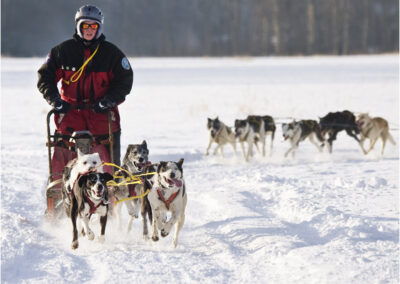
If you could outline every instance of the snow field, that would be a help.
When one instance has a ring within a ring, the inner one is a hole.
[[[44,190],[47,177],[47,154],[45,146],[45,117],[49,108],[36,89],[36,71],[44,59],[2,59],[2,143],[1,203],[2,255],[1,280],[5,283],[40,283],[55,282],[119,283],[172,281],[182,283],[369,283],[398,283],[399,279],[399,214],[398,55],[377,56],[231,59],[130,59],[136,75],[132,93],[120,107],[122,122],[122,155],[128,145],[147,141],[152,161],[186,159],[183,165],[188,195],[185,225],[180,234],[177,249],[173,249],[171,235],[155,243],[142,239],[141,220],[135,220],[131,234],[118,231],[114,220],[109,220],[104,245],[80,237],[80,248],[74,252],[70,248],[72,237],[70,221],[63,219],[55,228],[43,221],[45,206]],[[355,140],[341,132],[333,145],[333,154],[321,153],[307,141],[301,143],[294,159],[284,159],[283,154],[289,147],[288,142],[281,142],[281,130],[278,124],[272,157],[261,157],[258,152],[249,163],[244,162],[238,145],[238,156],[234,155],[230,145],[225,146],[226,159],[216,156],[204,156],[208,140],[206,128],[207,117],[218,116],[226,124],[232,126],[235,118],[244,118],[249,114],[272,115],[279,124],[287,118],[315,119],[329,112],[347,109],[383,117],[388,120],[397,145],[387,144],[384,157],[380,156],[380,141],[371,155],[363,156]],[[96,236],[100,229],[93,220],[93,228]],[[127,225],[128,217],[126,213],[123,220]]]

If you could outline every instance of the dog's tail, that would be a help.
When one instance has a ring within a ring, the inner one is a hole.
[[[391,145],[396,145],[396,143],[392,135],[388,132],[387,134],[389,134],[387,136],[388,140],[393,144]]]

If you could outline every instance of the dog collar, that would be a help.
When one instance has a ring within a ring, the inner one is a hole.
[[[159,198],[165,205],[169,211],[169,206],[170,204],[176,197],[179,193],[180,191],[180,189],[169,197],[167,200],[165,199],[159,187],[157,190],[157,191]]]

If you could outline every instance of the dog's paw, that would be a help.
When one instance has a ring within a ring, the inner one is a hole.
[[[157,236],[152,236],[152,240],[155,242],[157,242],[159,239],[159,237]]]
[[[97,238],[97,239],[99,243],[103,244],[105,241],[105,237],[106,236],[102,235]]]
[[[77,241],[73,241],[71,247],[73,250],[77,249],[79,245],[78,241],[76,240]]]
[[[150,239],[148,235],[147,234],[143,234],[143,239],[144,241],[148,241]]]
[[[87,234],[88,240],[94,240],[95,235],[94,234],[91,230],[88,230]]]
[[[170,232],[164,229],[162,229],[161,232],[161,236],[164,237],[168,236],[169,233]]]

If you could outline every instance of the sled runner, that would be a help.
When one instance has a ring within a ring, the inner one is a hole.
[[[45,212],[45,217],[50,221],[54,221],[64,215],[62,195],[62,185],[63,187],[62,173],[65,165],[71,160],[77,157],[78,148],[83,154],[94,153],[99,153],[102,162],[113,163],[113,146],[112,121],[110,111],[108,114],[108,120],[109,130],[108,137],[94,137],[88,130],[80,131],[75,131],[71,136],[59,134],[56,129],[53,134],[51,134],[50,125],[50,117],[54,114],[54,110],[50,110],[46,117],[47,129],[47,141],[46,145],[48,150],[48,156],[49,174],[46,187],[46,198],[47,208]],[[103,168],[105,172],[113,173],[110,166],[104,166]],[[110,152],[110,156],[105,146],[109,144]],[[77,106],[76,108],[85,108]]]

